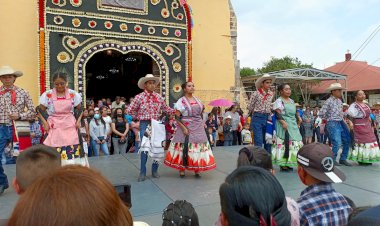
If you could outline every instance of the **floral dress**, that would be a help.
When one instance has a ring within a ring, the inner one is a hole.
[[[289,103],[285,102],[281,97],[275,101],[273,106],[273,110],[280,110],[282,114],[283,119],[284,119],[288,126],[287,131],[289,135],[289,156],[285,158],[285,138],[286,132],[283,128],[279,121],[280,120],[276,120],[276,143],[272,151],[272,161],[280,166],[297,166],[297,153],[299,149],[303,146],[302,137],[299,129],[297,124],[296,111],[296,107],[294,101],[290,99]]]
[[[88,163],[80,144],[78,131],[76,127],[76,120],[73,114],[74,108],[80,104],[82,100],[81,96],[76,92],[70,89],[66,89],[65,97],[58,97],[55,88],[42,94],[39,101],[41,105],[46,107],[49,116],[47,120],[50,126],[48,134],[44,142],[45,145],[56,148],[61,155],[62,165],[75,164],[79,164],[84,166],[88,166]]]
[[[354,140],[355,144],[354,147],[349,155],[348,159],[362,163],[369,163],[380,162],[380,152],[376,137],[369,118],[371,113],[370,109],[367,105],[358,103],[352,103],[347,112],[353,118],[353,122]]]
[[[188,164],[185,166],[183,159],[183,153],[186,137],[183,133],[182,129],[178,128],[175,133],[166,155],[164,163],[169,167],[180,170],[191,170],[197,172],[211,170],[215,168],[216,166],[214,158],[204,127],[204,123],[202,119],[202,112],[203,106],[197,98],[195,102],[190,102],[185,96],[179,99],[175,105],[175,109],[181,112],[182,118],[181,120],[188,129],[189,131],[188,144]]]

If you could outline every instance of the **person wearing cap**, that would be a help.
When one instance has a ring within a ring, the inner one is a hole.
[[[232,119],[231,115],[229,115],[225,117],[225,122],[223,126],[223,132],[224,142],[224,146],[232,146],[233,137],[232,126],[232,122],[231,124]]]
[[[325,90],[331,93],[331,96],[325,101],[319,114],[322,118],[327,120],[326,127],[329,135],[329,139],[331,139],[332,146],[332,150],[334,154],[334,159],[336,165],[342,164],[348,166],[352,165],[346,160],[348,156],[350,144],[350,133],[348,127],[345,122],[343,117],[343,113],[342,106],[343,108],[342,96],[342,92],[345,88],[342,87],[340,83],[333,83]],[[336,159],[338,154],[339,148],[343,145],[343,149],[340,157],[339,164]]]
[[[254,145],[262,147],[265,142],[265,134],[267,121],[268,117],[271,113],[271,105],[274,95],[272,91],[270,90],[271,86],[275,79],[276,78],[268,74],[266,74],[261,77],[255,82],[256,90],[251,96],[250,101],[248,107],[251,117],[251,128],[254,134]]]
[[[2,66],[0,69],[0,81],[2,82],[2,86],[0,88],[0,196],[9,186],[8,179],[4,172],[1,162],[5,148],[8,144],[12,142],[13,136],[13,120],[26,120],[30,119],[35,118],[36,114],[34,108],[32,100],[28,92],[23,89],[16,86],[14,84],[17,78],[22,76],[24,74],[20,71],[17,71],[9,66]]]
[[[372,127],[370,116],[371,112],[370,108],[363,102],[366,97],[365,93],[361,90],[355,94],[356,101],[351,104],[347,112],[349,116],[353,119],[354,145],[354,149],[350,152],[349,159],[355,161],[359,162],[359,164],[371,164],[376,162],[380,162],[380,151],[378,143]]]
[[[162,112],[166,112],[168,114],[174,114],[175,110],[167,106],[163,97],[159,94],[155,92],[159,78],[151,74],[147,74],[146,76],[139,79],[138,83],[138,87],[144,91],[136,96],[130,104],[126,110],[128,114],[140,121],[140,137],[142,138],[146,130],[152,119],[158,120],[162,113]],[[142,152],[141,157],[140,174],[138,180],[140,182],[146,180],[146,164],[148,156],[148,152]],[[157,161],[153,161],[152,166],[152,176],[155,178],[159,178],[158,171],[159,164]]]
[[[303,146],[297,154],[298,170],[298,174],[301,182],[308,187],[301,192],[299,199],[297,201],[299,205],[300,215],[300,226],[313,225],[346,225],[352,209],[343,195],[335,191],[332,184],[335,183],[342,183],[346,178],[344,174],[336,167],[333,153],[327,145],[319,143],[314,143]]]

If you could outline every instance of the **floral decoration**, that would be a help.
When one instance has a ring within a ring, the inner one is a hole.
[[[162,30],[162,34],[166,36],[169,34],[169,30],[167,28],[163,28]]]
[[[127,24],[123,23],[121,25],[120,23],[120,27],[119,25],[121,31],[127,31],[128,29],[128,28]]]
[[[73,20],[72,18],[72,23],[74,27],[79,27],[81,24],[81,22],[79,18],[74,18]]]
[[[110,21],[106,21],[104,24],[107,29],[111,29],[113,26],[113,25]]]
[[[151,0],[151,4],[155,5],[159,4],[161,0]]]
[[[184,16],[182,13],[180,13],[175,17],[179,20],[183,20]]]
[[[177,9],[179,6],[178,2],[174,1],[173,3],[172,1],[172,8]]]
[[[167,46],[166,48],[165,46],[165,53],[169,56],[173,55],[174,51],[174,50],[171,46]]]
[[[173,86],[173,90],[175,93],[179,93],[182,89],[180,84],[176,84]]]
[[[143,28],[139,25],[135,25],[134,28],[135,32],[137,33],[141,33],[142,29]]]
[[[95,28],[97,26],[97,22],[93,20],[92,20],[88,22],[88,26],[91,28]]]
[[[58,25],[59,25],[63,24],[64,20],[62,16],[55,16],[54,19],[54,23]]]
[[[80,7],[82,4],[82,0],[70,0],[71,5],[75,7]]]
[[[66,5],[66,0],[52,0],[52,3],[55,5],[62,7]]]
[[[149,27],[148,30],[149,35],[150,34],[154,34],[155,32],[155,28],[153,27]]]
[[[78,40],[76,38],[72,37],[68,38],[66,44],[67,42],[67,44],[71,49],[75,49],[80,46],[78,45],[80,44]]]
[[[167,8],[163,8],[161,11],[161,16],[164,18],[168,18],[170,15],[170,13],[168,9]]]
[[[182,33],[181,34],[181,30],[175,30],[175,32],[174,32],[176,37],[180,37]]]
[[[61,63],[65,63],[69,62],[70,58],[69,54],[66,52],[60,52],[57,56],[57,60]]]
[[[173,70],[178,73],[179,72],[182,70],[182,67],[180,63],[177,62],[173,64]]]

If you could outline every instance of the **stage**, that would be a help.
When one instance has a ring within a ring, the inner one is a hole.
[[[157,226],[161,225],[162,210],[171,202],[178,199],[184,199],[190,202],[194,205],[200,220],[200,226],[213,225],[217,219],[220,212],[219,196],[218,191],[220,185],[228,174],[235,169],[238,152],[240,147],[221,147],[215,148],[214,153],[217,165],[216,169],[210,172],[206,172],[202,174],[202,178],[198,179],[189,171],[184,179],[179,178],[178,172],[163,165],[160,166],[159,171],[161,177],[158,179],[152,179],[150,173],[146,174],[149,178],[143,182],[137,183],[140,162],[138,154],[132,153],[123,155],[99,157],[91,157],[89,160],[91,167],[100,171],[114,184],[130,183],[132,191],[132,206],[131,211],[135,221],[144,221],[148,223],[152,226]],[[380,171],[380,164],[376,164],[372,166],[358,166],[356,163],[354,167],[340,167],[345,173],[347,177],[346,183],[335,185],[336,189],[343,194],[351,198],[358,206],[375,205],[380,205],[380,183],[379,179]],[[278,171],[276,176],[282,185],[287,195],[296,199],[305,187],[299,180],[296,171],[283,173]],[[9,217],[17,201],[18,197],[13,188],[8,188],[0,198],[0,219],[5,219]],[[4,168],[10,184],[15,174],[15,165],[5,165]],[[151,171],[151,165],[148,161],[147,173]]]

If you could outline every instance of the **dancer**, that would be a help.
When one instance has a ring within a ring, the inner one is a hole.
[[[204,129],[204,124],[202,118],[202,113],[203,105],[200,100],[193,96],[194,90],[194,84],[191,82],[187,82],[182,85],[184,96],[179,99],[175,105],[175,106],[179,129],[177,129],[165,158],[165,164],[168,166],[179,170],[181,179],[185,176],[185,170],[195,171],[195,177],[200,177],[200,172],[210,170],[216,167],[213,154]]]
[[[13,142],[13,120],[26,120],[30,119],[35,118],[35,114],[34,107],[32,100],[28,92],[14,85],[16,78],[20,77],[24,74],[20,71],[16,71],[8,66],[2,66],[0,69],[0,80],[3,84],[0,88],[0,196],[9,186],[7,177],[2,166],[2,159],[5,148],[9,143]],[[26,107],[27,111],[24,111]]]
[[[349,160],[357,161],[361,164],[365,165],[370,164],[374,162],[380,162],[380,152],[379,148],[370,120],[370,114],[371,110],[363,101],[366,97],[365,93],[361,90],[356,93],[356,102],[352,103],[349,108],[347,112],[349,116],[353,117],[353,123],[354,139],[355,145],[349,156]]]
[[[250,113],[251,117],[251,128],[254,134],[254,145],[262,147],[265,142],[265,136],[267,119],[271,112],[271,105],[274,95],[270,89],[271,86],[275,79],[274,77],[269,75],[268,73],[261,77],[255,82],[256,90],[252,95],[249,104],[248,109]]]
[[[162,111],[163,111],[170,115],[174,114],[175,110],[172,109],[166,105],[165,101],[158,93],[154,92],[156,88],[159,81],[159,77],[155,77],[151,74],[147,74],[146,76],[139,79],[138,84],[138,88],[145,90],[136,96],[128,107],[127,109],[127,113],[140,121],[140,139],[142,139],[147,128],[151,123],[151,119],[157,120],[160,116]],[[141,152],[141,159],[140,174],[138,180],[140,182],[146,180],[146,164],[148,156],[148,153],[144,151],[145,152]],[[152,177],[159,178],[158,171],[159,164],[157,161],[153,161],[152,168]]]
[[[48,146],[53,147],[61,154],[61,159],[62,165],[75,164],[79,164],[84,166],[88,166],[88,162],[84,152],[81,146],[81,141],[79,138],[78,128],[80,128],[80,123],[82,115],[82,110],[81,105],[82,99],[79,93],[71,89],[67,88],[67,74],[58,71],[53,77],[54,88],[43,93],[39,100],[40,104],[37,108],[37,111],[41,113],[47,111],[48,115],[47,121],[44,117],[40,117],[44,127],[44,129],[48,134],[44,142],[43,143]]]
[[[335,165],[339,166],[341,164],[348,166],[352,166],[346,159],[348,155],[350,143],[350,133],[348,128],[346,124],[343,119],[343,112],[342,107],[343,103],[341,99],[342,95],[342,90],[344,90],[340,83],[333,83],[328,87],[326,91],[331,93],[331,96],[325,101],[321,110],[319,114],[322,118],[327,120],[327,125],[326,125],[329,141],[331,138],[332,145],[332,149],[334,156]],[[340,159],[339,164],[336,160],[339,148],[343,144],[343,150]]]
[[[301,119],[296,111],[296,106],[294,102],[290,97],[291,93],[291,87],[287,84],[282,84],[278,87],[278,91],[281,96],[274,102],[273,109],[275,110],[276,118],[276,144],[272,152],[272,156],[274,163],[279,165],[282,171],[292,170],[291,166],[297,166],[297,153],[299,149],[303,146],[302,137],[298,127],[302,120]]]

